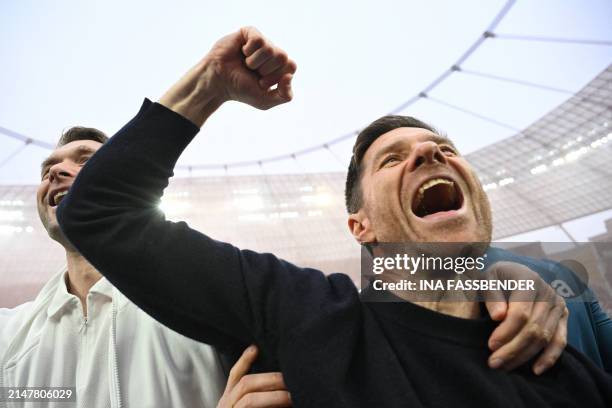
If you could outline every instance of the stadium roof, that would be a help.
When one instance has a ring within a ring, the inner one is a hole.
[[[570,220],[612,208],[612,86],[612,66],[610,66],[585,87],[565,102],[514,136],[490,145],[468,155],[468,159],[478,172],[492,202],[495,213],[494,234],[497,239],[552,225],[559,225]]]

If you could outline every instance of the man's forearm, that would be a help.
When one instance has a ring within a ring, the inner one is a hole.
[[[221,85],[215,73],[215,64],[210,60],[205,58],[190,70],[161,97],[158,103],[179,114],[189,120],[197,126],[201,127],[212,113],[216,111],[226,99],[223,93]]]

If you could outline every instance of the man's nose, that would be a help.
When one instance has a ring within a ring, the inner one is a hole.
[[[447,160],[445,155],[441,151],[438,146],[438,144],[432,141],[426,141],[418,144],[414,149],[412,168],[412,170],[415,170],[419,167],[424,164],[447,164]]]
[[[74,172],[67,163],[61,162],[62,163],[57,163],[52,166],[49,170],[49,176],[50,182],[56,180],[60,180],[65,178],[74,177]]]

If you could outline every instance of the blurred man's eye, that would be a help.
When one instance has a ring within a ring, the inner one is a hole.
[[[380,167],[382,167],[381,168],[393,163],[398,162],[400,161],[399,157],[395,156],[389,156],[383,160]]]
[[[457,154],[455,150],[451,147],[446,145],[442,146],[440,146],[440,149],[445,155],[450,156],[456,156]]]

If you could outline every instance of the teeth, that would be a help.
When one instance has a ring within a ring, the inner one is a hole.
[[[430,180],[426,182],[419,188],[416,199],[415,200],[416,205],[420,204],[424,197],[424,192],[428,189],[436,185],[441,184],[454,185],[454,182],[450,181],[446,179],[439,178],[435,178]]]
[[[428,181],[421,186],[418,191],[419,195],[423,195],[425,191],[426,190],[436,185],[441,184],[453,185],[454,183],[451,181],[445,179],[437,178]]]
[[[57,193],[54,198],[54,199],[56,206],[67,193],[67,191],[64,191]]]

